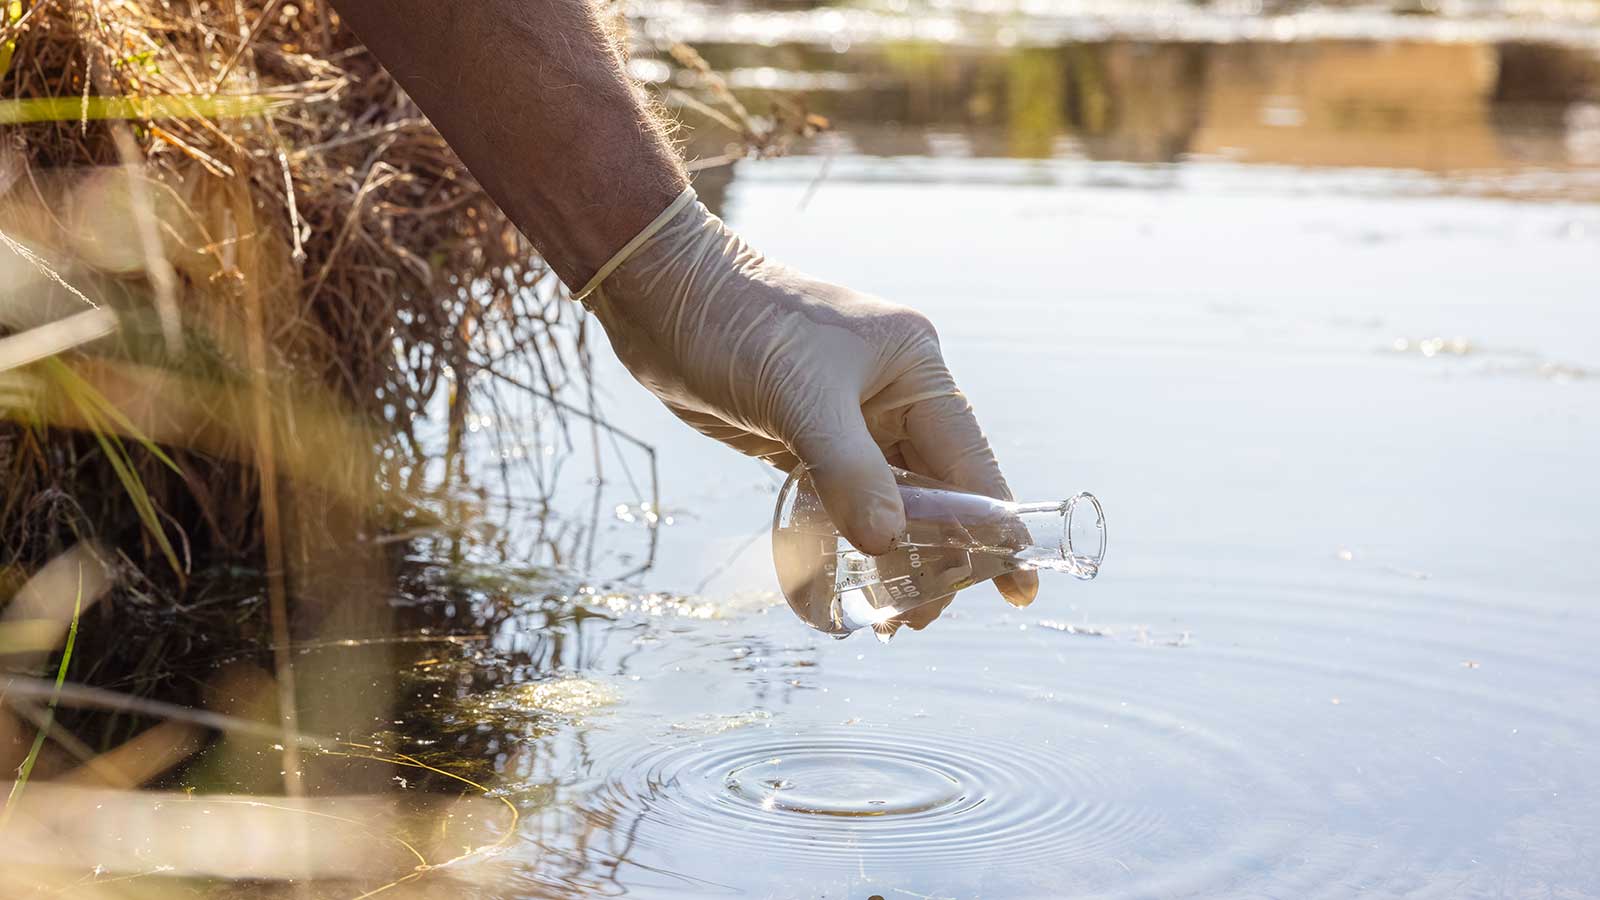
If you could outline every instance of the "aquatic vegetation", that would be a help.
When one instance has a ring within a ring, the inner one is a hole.
[[[590,715],[620,702],[621,698],[616,686],[600,681],[572,676],[530,684],[519,685],[481,699],[481,704],[464,711],[478,719],[494,716],[546,714],[556,716],[571,722],[577,722]]]

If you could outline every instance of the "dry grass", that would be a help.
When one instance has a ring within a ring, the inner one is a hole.
[[[9,674],[0,709],[0,757],[10,771],[0,843],[9,848],[0,893],[145,892],[152,864],[171,877],[288,878],[308,874],[350,880],[349,896],[456,864],[508,834],[516,811],[470,797],[479,787],[461,783],[414,810],[374,791],[417,760],[316,736],[385,718],[394,701],[383,571],[387,554],[370,536],[430,520],[414,489],[424,456],[415,421],[439,396],[458,430],[471,401],[465,389],[483,373],[555,397],[577,371],[577,314],[534,254],[385,73],[320,2],[0,2],[0,452],[0,664]],[[354,635],[373,642],[340,658],[338,676],[365,686],[308,709],[298,695],[292,645]],[[129,791],[191,765],[219,766],[251,792],[191,801],[181,795]],[[233,559],[257,571],[252,593],[190,582],[198,567]],[[362,798],[301,797],[332,789]],[[444,825],[471,820],[474,838]],[[189,836],[200,821],[211,827],[208,840]]]
[[[418,891],[425,875],[474,860],[510,838],[518,811],[463,775],[349,738],[396,717],[396,645],[390,561],[404,536],[461,525],[422,485],[430,449],[417,426],[425,411],[447,410],[448,453],[456,454],[472,405],[500,402],[468,390],[486,384],[540,398],[551,409],[611,427],[563,398],[583,375],[588,349],[578,308],[395,84],[319,0],[0,0],[0,672],[0,770],[18,774],[0,787],[0,894],[114,896],[195,895],[200,883],[170,879],[333,879],[332,897]],[[691,49],[675,56],[712,89],[699,96],[669,90],[668,99],[732,129],[728,155],[770,155],[824,124],[795,103],[752,117]],[[172,771],[226,772],[203,798],[173,792]],[[436,790],[403,803],[383,790],[399,772],[427,775]],[[337,645],[336,663],[293,651]],[[218,573],[228,564],[244,564],[242,585]]]
[[[74,371],[93,360],[92,390],[160,377],[206,384],[221,406],[201,411],[186,390],[170,395],[189,407],[182,427],[204,433],[199,441],[164,440],[177,450],[170,466],[125,427],[126,463],[149,495],[143,539],[182,569],[184,553],[250,553],[262,546],[257,429],[268,428],[290,458],[325,435],[292,419],[301,404],[336,411],[348,431],[369,430],[405,450],[411,422],[454,373],[462,384],[489,368],[558,391],[574,364],[547,338],[576,320],[535,255],[386,74],[320,3],[244,2],[213,4],[55,1],[12,5],[0,42],[13,50],[0,86],[0,117],[6,137],[0,161],[0,232],[35,259],[2,253],[10,290],[0,286],[0,329],[17,332],[97,304],[115,313],[120,331],[63,358]],[[41,560],[85,532],[129,522],[124,479],[103,463],[123,454],[92,438],[69,439],[49,429],[60,416],[26,415],[51,403],[15,404],[0,443],[0,470],[8,488],[0,502],[0,558]],[[7,366],[11,390],[76,410],[56,373]],[[229,412],[260,383],[274,414],[258,422]],[[370,463],[348,474],[347,485],[373,473]]]

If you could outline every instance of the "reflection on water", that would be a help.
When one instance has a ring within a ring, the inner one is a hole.
[[[829,117],[836,128],[808,149],[816,154],[896,157],[1059,158],[1155,163],[1213,160],[1298,166],[1377,167],[1453,175],[1559,171],[1600,173],[1600,53],[1592,49],[1518,43],[1342,41],[1299,43],[1207,43],[1112,40],[1054,46],[978,48],[923,42],[856,45],[841,55],[827,46],[710,44],[698,47],[756,110],[777,93],[801,91],[808,106]],[[690,132],[691,157],[721,155],[727,135],[708,125]],[[648,58],[634,68],[647,79],[697,83]],[[731,174],[724,170],[702,173],[699,189],[715,201]],[[1583,196],[1600,196],[1593,177],[1577,186]],[[1565,180],[1556,192],[1570,195],[1575,183]]]
[[[842,53],[893,41],[921,41],[961,47],[1049,46],[1122,38],[1149,41],[1212,43],[1299,43],[1322,41],[1533,42],[1576,47],[1600,47],[1600,9],[1590,0],[1327,0],[1012,0],[848,0],[826,4],[807,0],[637,0],[628,7],[636,22],[636,33],[653,40],[680,40],[697,44],[736,43],[767,47],[788,43],[812,44]]]

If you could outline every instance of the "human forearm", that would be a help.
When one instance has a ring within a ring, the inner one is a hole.
[[[906,520],[889,459],[962,487],[1000,497],[1010,496],[990,447],[944,363],[932,326],[916,312],[804,275],[763,257],[686,192],[683,169],[627,79],[618,53],[584,0],[333,0],[359,35],[422,107],[475,176],[571,287],[592,287],[586,300],[627,368],[686,423],[725,444],[787,470],[806,464],[828,513],[849,540],[868,553],[887,552]],[[1038,584],[1030,573],[1018,572],[1000,581],[1013,603],[1029,603]],[[610,261],[609,276],[593,277]]]
[[[334,0],[341,15],[429,117],[476,178],[570,287],[581,287],[607,259],[669,204],[687,183],[680,163],[622,69],[622,62],[594,11],[582,0],[478,0],[443,4],[430,0]]]

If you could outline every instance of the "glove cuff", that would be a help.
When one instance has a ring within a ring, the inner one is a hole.
[[[612,256],[579,291],[574,294],[572,299],[583,302],[601,286],[602,282],[618,268],[626,262],[632,254],[660,230],[685,207],[697,200],[697,195],[692,187],[686,187],[659,215]]]

